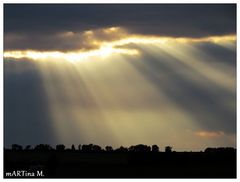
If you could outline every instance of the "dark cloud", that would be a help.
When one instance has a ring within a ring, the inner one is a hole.
[[[124,28],[132,33],[171,36],[198,37],[213,35],[235,34],[236,30],[236,4],[210,4],[206,5],[202,4],[183,4],[179,5],[175,4],[170,5],[166,4],[153,4],[155,5],[145,4],[141,5],[132,4],[128,5],[124,4],[113,5],[95,4],[91,5],[87,4],[60,4],[56,5],[50,4],[38,4],[34,5],[30,4],[4,4],[4,22],[5,44],[5,49],[43,49],[43,47],[51,49],[54,48],[62,50],[76,48],[76,43],[72,42],[68,43],[63,39],[59,40],[55,35],[62,32],[83,32],[92,29],[99,29],[108,27],[119,26]],[[11,42],[11,38],[15,40]]]
[[[76,32],[69,31],[63,32],[58,32],[54,34],[40,34],[36,35],[16,34],[6,34],[4,38],[5,50],[26,50],[30,49],[34,50],[43,51],[56,50],[61,51],[86,50],[97,49],[103,41],[108,41],[117,40],[125,36],[127,32],[121,28],[115,28],[112,31],[111,28],[103,28],[101,29],[95,29],[90,31]]]

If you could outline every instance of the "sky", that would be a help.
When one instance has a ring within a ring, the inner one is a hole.
[[[4,4],[4,145],[8,147],[15,143],[25,146],[46,143],[54,146],[61,143],[67,146],[93,143],[101,146],[112,145],[114,148],[139,144],[151,145],[156,144],[162,149],[169,144],[175,150],[180,151],[189,150],[196,151],[203,150],[207,147],[236,147],[236,4],[230,4],[114,4]]]

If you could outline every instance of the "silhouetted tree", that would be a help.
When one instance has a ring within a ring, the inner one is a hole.
[[[109,152],[113,151],[113,148],[110,146],[106,146],[105,149],[108,153]]]
[[[102,150],[100,146],[96,145],[93,145],[92,147],[92,151],[97,152],[101,151]]]
[[[135,150],[135,146],[130,146],[128,149],[129,152],[134,152]]]
[[[87,152],[91,152],[93,147],[93,144],[88,144],[90,145],[83,145],[82,147],[82,151]]]
[[[74,143],[71,147],[72,148],[70,149],[75,151],[75,148]]]
[[[31,149],[31,145],[27,145],[25,148],[25,150],[30,150]]]
[[[82,145],[82,151],[85,152],[97,152],[102,151],[102,148],[101,147],[97,145],[90,144],[88,145]]]
[[[172,147],[170,146],[166,146],[165,148],[165,152],[169,153],[172,152]]]
[[[17,151],[22,150],[22,146],[17,144],[13,144],[12,146],[12,150],[19,150]]]
[[[41,151],[47,151],[52,150],[52,147],[50,145],[46,144],[38,144],[40,145],[35,146],[34,150]]]
[[[206,148],[204,152],[210,153],[215,151],[215,149],[213,148]]]
[[[152,145],[152,152],[159,152],[159,147],[156,145]]]
[[[82,151],[86,152],[89,151],[89,146],[84,144],[83,146],[82,144]]]
[[[236,149],[235,149],[231,147],[224,147],[212,148],[208,147],[210,148],[206,148],[204,152],[209,153],[225,153],[236,152]]]
[[[115,149],[116,152],[128,152],[128,148],[126,148],[122,146],[118,147],[120,148]]]
[[[61,151],[65,150],[65,145],[61,144],[57,145],[56,146],[56,150]]]
[[[81,150],[81,144],[78,145],[78,150]]]
[[[128,150],[131,152],[150,152],[151,151],[151,147],[146,145],[140,144],[139,144],[135,146],[130,146]]]

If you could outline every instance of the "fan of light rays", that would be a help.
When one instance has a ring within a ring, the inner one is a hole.
[[[118,146],[123,145],[127,146],[139,143],[152,144],[157,144],[161,146],[173,145],[177,148],[192,149],[192,145],[199,149],[204,144],[204,140],[201,146],[194,143],[200,137],[194,133],[200,129],[205,129],[199,121],[199,117],[190,113],[186,108],[181,106],[170,94],[176,93],[175,97],[183,97],[187,95],[182,93],[185,88],[178,83],[177,77],[184,83],[194,83],[200,85],[204,92],[214,93],[220,90],[227,94],[224,99],[219,93],[216,96],[221,106],[224,101],[223,110],[234,109],[235,105],[234,99],[235,89],[235,69],[226,62],[220,64],[216,58],[196,46],[201,43],[210,43],[233,51],[235,36],[210,37],[202,38],[180,38],[131,35],[119,40],[108,42],[103,42],[98,50],[67,52],[49,51],[45,52],[31,51],[4,51],[4,57],[19,59],[26,58],[33,59],[41,72],[45,90],[49,103],[49,112],[52,118],[52,124],[60,143],[70,144],[87,143],[95,143],[103,146],[107,145]],[[198,108],[200,113],[207,113],[215,119],[207,110],[199,100],[195,103],[194,96],[185,99],[191,100],[192,106]],[[220,142],[229,142],[223,135]],[[211,142],[216,142],[214,138]],[[189,141],[186,145],[185,141]]]

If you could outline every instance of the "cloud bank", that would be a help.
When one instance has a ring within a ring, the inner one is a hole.
[[[174,5],[163,4],[147,5],[89,5],[85,4],[77,5],[46,5],[42,4],[34,5],[24,5],[4,4],[4,50],[22,49],[47,50],[60,50],[64,51],[76,49],[89,49],[96,48],[98,45],[88,43],[88,39],[90,35],[86,35],[87,30],[98,30],[93,34],[100,39],[107,40],[124,36],[124,32],[107,33],[102,30],[108,27],[120,27],[132,34],[152,35],[178,37],[201,37],[234,34],[236,33],[236,7],[234,4],[210,5],[194,5],[190,4]]]

